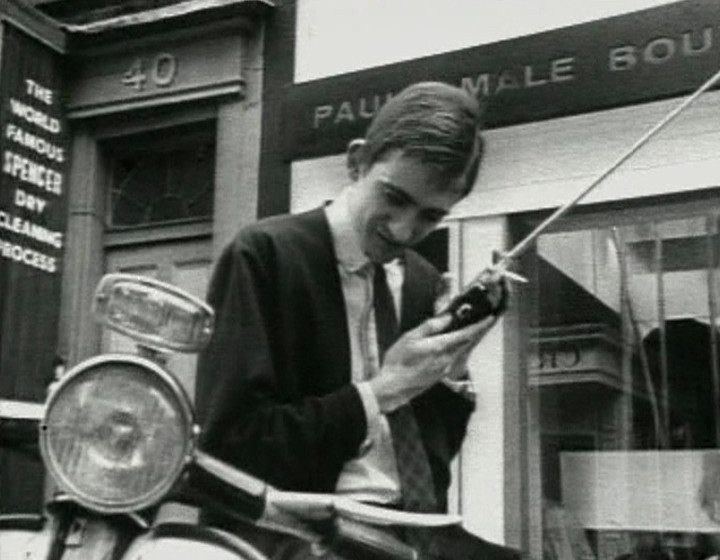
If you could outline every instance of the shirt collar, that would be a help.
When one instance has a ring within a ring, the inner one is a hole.
[[[340,265],[352,272],[357,272],[370,262],[362,250],[358,233],[354,228],[351,218],[347,189],[344,189],[334,201],[325,207],[325,211],[333,241],[336,257]]]

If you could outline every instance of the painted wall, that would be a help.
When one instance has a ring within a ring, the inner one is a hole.
[[[493,42],[670,3],[669,0],[520,0],[316,0],[302,0],[297,3],[296,54],[295,81],[301,82],[381,65]]]

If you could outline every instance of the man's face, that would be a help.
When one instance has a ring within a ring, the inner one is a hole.
[[[429,234],[464,195],[460,179],[449,182],[439,179],[436,169],[410,156],[405,156],[399,149],[391,152],[368,168],[361,170],[359,178],[351,188],[350,208],[353,224],[359,235],[362,249],[372,262],[386,262],[400,256],[405,248],[413,246]]]

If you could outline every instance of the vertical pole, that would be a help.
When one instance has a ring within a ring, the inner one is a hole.
[[[717,236],[717,216],[707,216],[706,221],[706,229],[708,268],[707,280],[708,284],[708,295],[710,338],[710,368],[712,379],[715,445],[720,444],[720,368],[718,362],[718,339],[716,327],[717,310],[716,279],[715,271],[716,261],[715,240]]]
[[[635,438],[633,432],[633,417],[635,413],[634,402],[633,349],[634,332],[633,327],[635,323],[630,300],[630,293],[629,276],[626,262],[627,258],[624,239],[617,227],[612,227],[610,232],[618,263],[618,278],[620,286],[619,295],[619,305],[620,309],[622,350],[621,362],[622,382],[621,430],[620,449],[632,449],[635,443]],[[642,340],[639,340],[639,349],[642,350]]]
[[[2,75],[2,71],[3,69],[2,65],[3,59],[3,43],[5,26],[6,24],[4,20],[0,18],[0,75]]]
[[[612,228],[612,238],[619,262],[621,287],[620,292],[623,323],[623,367],[632,368],[632,345],[634,340],[637,345],[643,376],[651,407],[657,447],[663,449],[667,448],[667,437],[659,408],[657,394],[651,374],[650,367],[646,351],[643,345],[643,336],[636,317],[630,291],[630,275],[627,262],[628,258],[624,240],[617,228]]]
[[[654,258],[657,269],[657,297],[658,327],[660,346],[660,354],[659,359],[661,379],[660,385],[663,432],[668,435],[668,441],[671,441],[670,432],[670,413],[667,347],[665,317],[664,284],[663,271],[664,267],[662,251],[662,239],[658,229],[657,224],[654,225],[655,243],[655,253]]]

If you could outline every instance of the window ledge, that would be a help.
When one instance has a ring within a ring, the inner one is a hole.
[[[179,240],[202,237],[208,237],[212,235],[212,221],[178,222],[169,224],[153,226],[131,227],[106,231],[103,244],[106,248],[133,245],[140,243],[147,243]]]

